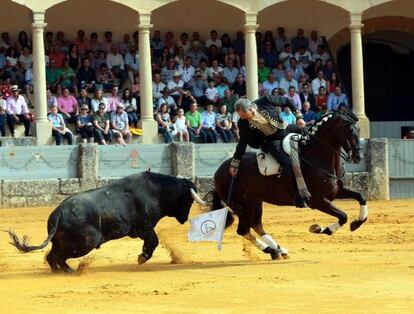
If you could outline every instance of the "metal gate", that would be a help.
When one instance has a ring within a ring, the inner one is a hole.
[[[389,168],[390,190],[390,196],[392,199],[407,198],[414,198],[414,140],[403,140],[389,139],[388,142]]]

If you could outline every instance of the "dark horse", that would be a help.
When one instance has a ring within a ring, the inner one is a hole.
[[[356,230],[367,218],[367,210],[366,201],[360,193],[344,188],[344,170],[341,160],[342,148],[346,153],[346,159],[357,164],[362,158],[359,140],[359,129],[355,123],[359,120],[352,112],[338,112],[328,114],[310,128],[308,133],[309,137],[305,144],[300,144],[301,158],[301,164],[303,175],[312,196],[308,204],[311,208],[319,210],[337,218],[339,221],[327,227],[312,225],[309,231],[316,233],[332,234],[347,222],[347,214],[332,204],[333,199],[348,198],[356,199],[360,204],[361,208],[359,217],[351,223],[351,231]],[[230,204],[227,204],[239,218],[237,233],[253,243],[264,252],[270,254],[273,259],[283,256],[287,256],[287,250],[278,245],[263,229],[262,220],[262,203],[265,202],[276,205],[294,205],[294,198],[289,189],[293,178],[273,176],[263,176],[259,172],[255,153],[246,153],[240,164],[238,174],[234,182]],[[229,173],[230,159],[221,164],[214,177],[215,187],[213,203],[213,210],[223,207],[222,200],[227,200],[232,178]],[[250,231],[251,227],[262,239],[253,236]],[[227,227],[233,222],[232,216],[228,216]]]

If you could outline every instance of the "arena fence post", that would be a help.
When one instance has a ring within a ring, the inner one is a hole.
[[[99,163],[98,156],[98,146],[95,142],[94,144],[79,144],[78,167],[78,177],[80,181],[80,185],[81,191],[89,190],[97,187],[98,181],[98,167]]]
[[[195,161],[194,144],[190,142],[188,143],[173,143],[169,145],[171,145],[172,163],[173,175],[178,176],[178,175],[183,177],[188,178],[194,181],[195,177]]]
[[[367,155],[367,169],[369,173],[369,189],[368,187],[369,195],[368,200],[390,200],[389,189],[389,179],[388,156],[388,140],[385,138],[376,138],[368,140]]]

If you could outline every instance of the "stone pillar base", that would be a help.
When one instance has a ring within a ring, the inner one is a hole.
[[[358,124],[360,129],[360,137],[365,139],[369,139],[370,137],[370,124],[369,119],[365,116],[358,116],[359,120]]]
[[[157,122],[154,120],[145,120],[141,119],[138,123],[138,127],[142,129],[143,133],[143,135],[138,138],[138,142],[141,144],[146,144],[159,143],[158,136],[158,131]]]
[[[53,142],[52,137],[52,133],[51,124],[47,121],[36,121],[34,125],[32,131],[33,129],[34,136],[36,136],[36,144],[39,145],[48,145],[52,143]]]

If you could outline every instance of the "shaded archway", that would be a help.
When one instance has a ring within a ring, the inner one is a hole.
[[[31,38],[31,11],[27,7],[18,4],[9,0],[0,0],[0,28],[1,32],[8,32],[13,40],[17,40],[18,33],[21,31],[25,31]]]
[[[242,30],[245,23],[244,16],[244,12],[233,6],[220,1],[212,0],[205,0],[201,6],[199,2],[191,0],[182,0],[169,3],[153,11],[152,18],[153,29],[159,29],[164,33],[171,30],[175,36],[176,41],[180,33],[185,32],[190,34],[194,31],[198,31],[203,38],[208,38],[209,34],[212,29],[216,29],[220,36],[224,33],[228,33],[233,37],[238,30]]]

